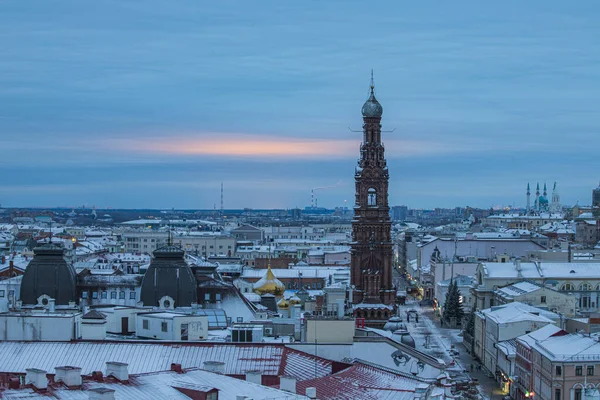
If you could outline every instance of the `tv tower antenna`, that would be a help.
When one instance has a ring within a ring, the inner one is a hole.
[[[220,208],[220,218],[223,219],[224,211],[223,193],[223,182],[221,182],[221,191],[220,196],[221,194],[220,201],[221,199]]]

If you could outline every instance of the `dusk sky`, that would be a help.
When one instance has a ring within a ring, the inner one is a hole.
[[[525,206],[525,185],[557,181],[563,204],[591,204],[591,192],[600,179],[600,1],[585,1],[368,1],[156,1],[7,0],[0,3],[0,200],[1,206],[89,206],[121,208],[210,208],[219,203],[221,181],[225,189],[225,208],[284,208],[309,206],[311,188],[328,187],[316,191],[320,207],[352,205],[354,186],[353,179],[361,138],[362,121],[360,109],[367,97],[371,68],[375,74],[376,95],[384,110],[383,132],[390,174],[390,204],[415,208],[512,205]]]

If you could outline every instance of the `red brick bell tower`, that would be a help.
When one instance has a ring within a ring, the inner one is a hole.
[[[355,317],[366,319],[368,325],[379,325],[394,314],[396,292],[392,282],[392,261],[393,253],[391,235],[391,222],[389,214],[388,193],[389,176],[381,136],[381,119],[383,111],[381,104],[375,98],[372,78],[369,97],[362,108],[363,122],[363,141],[360,148],[360,157],[355,173],[356,195],[354,210],[354,218],[352,222],[353,234],[351,253],[351,283],[353,287],[353,312]]]

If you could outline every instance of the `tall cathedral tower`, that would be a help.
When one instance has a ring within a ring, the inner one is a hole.
[[[353,234],[351,250],[351,281],[353,289],[354,316],[364,318],[368,321],[384,320],[390,317],[394,309],[395,297],[396,292],[392,282],[392,260],[393,254],[391,236],[391,224],[388,201],[388,186],[389,176],[381,136],[381,119],[383,111],[382,107],[375,97],[373,79],[371,79],[370,96],[362,107],[363,123],[363,141],[360,148],[360,157],[355,173],[356,194],[354,210],[354,218],[352,222]]]

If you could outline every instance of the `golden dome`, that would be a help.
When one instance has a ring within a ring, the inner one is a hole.
[[[289,305],[288,301],[283,298],[277,303],[278,308],[281,309],[289,309],[290,303]]]
[[[301,304],[301,299],[295,295],[288,299],[290,305],[294,305]]]
[[[255,292],[261,295],[266,294],[272,294],[278,297],[282,296],[285,290],[284,284],[276,278],[269,265],[266,274],[257,282],[253,286]]]

